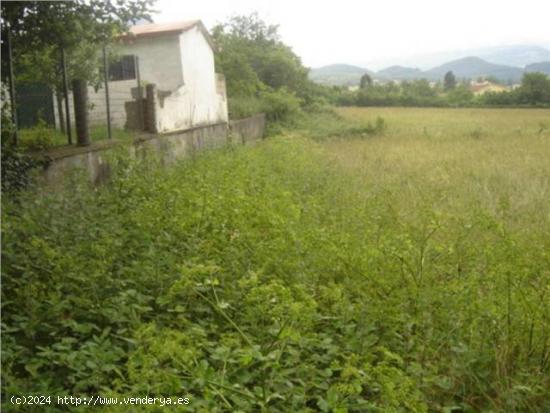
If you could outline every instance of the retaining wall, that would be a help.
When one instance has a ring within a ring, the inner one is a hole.
[[[236,142],[246,144],[254,143],[263,138],[265,132],[266,122],[266,115],[262,113],[263,114],[258,114],[251,117],[239,120],[230,121],[229,124],[230,135],[233,141]]]
[[[265,116],[255,116],[250,118],[237,121],[231,123],[233,134],[238,133],[240,137],[238,141],[229,139],[229,126],[226,122],[199,126],[189,129],[161,135],[153,134],[144,134],[131,143],[118,141],[100,141],[85,147],[74,146],[55,148],[38,154],[48,157],[51,161],[43,173],[46,183],[54,186],[63,182],[63,180],[71,170],[80,169],[85,171],[92,183],[99,184],[109,178],[111,169],[109,158],[115,148],[120,148],[133,157],[139,157],[147,153],[153,153],[159,156],[162,163],[167,165],[203,150],[221,147],[229,143],[249,143],[262,138],[265,126]]]

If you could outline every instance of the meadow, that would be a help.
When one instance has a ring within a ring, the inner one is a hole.
[[[3,394],[189,396],[190,405],[173,407],[174,411],[219,412],[550,412],[550,110],[493,109],[344,108],[333,114],[319,114],[254,146],[228,148],[207,152],[166,169],[151,159],[139,162],[118,157],[112,182],[92,190],[77,176],[60,192],[30,191],[2,201],[2,333]],[[123,412],[125,406],[106,406],[102,411]],[[138,411],[163,411],[159,406],[140,406]]]

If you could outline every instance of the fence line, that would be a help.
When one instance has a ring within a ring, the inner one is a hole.
[[[87,113],[85,117],[87,126],[97,129],[91,134],[93,139],[109,139],[117,129],[124,129],[136,132],[148,131],[154,133],[163,133],[184,130],[195,126],[228,122],[226,89],[223,75],[215,74],[212,84],[204,82],[208,77],[197,77],[196,82],[177,86],[174,90],[158,90],[155,85],[145,91],[141,80],[140,59],[133,55],[122,56],[120,60],[109,65],[109,51],[104,49],[104,55],[101,81],[98,85],[86,87],[85,109]],[[72,136],[78,115],[75,106],[75,93],[68,88],[74,81],[87,79],[69,79],[64,69],[67,96],[64,95],[65,90],[58,90],[55,94],[50,90],[40,99],[40,104],[48,107],[51,124],[66,135],[66,142],[72,143],[76,140]],[[59,134],[55,134],[55,139],[59,140]],[[89,140],[81,139],[80,144]],[[106,133],[102,131],[101,127],[106,128]],[[65,59],[63,52],[61,57]]]

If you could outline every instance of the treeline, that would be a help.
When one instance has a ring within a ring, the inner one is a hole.
[[[543,73],[536,72],[524,74],[522,81],[521,86],[512,90],[498,93],[494,92],[488,92],[482,96],[483,103],[487,105],[527,105],[550,106],[550,77]]]
[[[254,13],[248,16],[237,16],[213,28],[212,34],[218,49],[216,55],[216,71],[224,74],[226,79],[230,118],[242,118],[258,112],[265,112],[271,121],[282,122],[290,119],[304,109],[311,109],[327,103],[324,97],[334,94],[331,90],[315,83],[308,79],[308,70],[291,48],[281,41],[278,32],[278,26],[266,24]]]
[[[343,87],[332,87],[331,103],[344,106],[403,106],[426,107],[456,107],[479,106],[550,106],[550,79],[545,73],[525,73],[519,87],[508,91],[496,92],[487,92],[477,96],[469,89],[468,85],[463,83],[450,87],[440,84],[433,86],[426,80],[404,81],[400,83],[391,82],[383,84],[374,84],[370,82],[361,82],[361,87],[355,91],[351,91]]]
[[[246,117],[258,112],[265,112],[272,124],[288,122],[304,111],[315,111],[329,104],[340,106],[396,106],[429,107],[508,106],[550,106],[550,78],[542,73],[528,73],[524,75],[521,85],[513,90],[500,92],[489,92],[476,96],[465,82],[457,82],[450,71],[442,81],[433,86],[425,79],[377,84],[367,76],[362,77],[358,90],[352,91],[345,87],[319,85],[308,79],[308,70],[291,48],[282,42],[278,33],[278,26],[265,23],[255,14],[247,16],[237,16],[213,28],[212,33],[217,46],[216,61],[217,71],[225,74],[229,103],[230,117],[234,119]]]

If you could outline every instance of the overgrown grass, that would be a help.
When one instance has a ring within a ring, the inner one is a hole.
[[[242,119],[252,116],[256,114],[261,113],[265,110],[265,105],[262,99],[256,97],[244,96],[236,96],[234,97],[230,97],[228,101],[228,110],[229,118],[233,120]]]
[[[275,129],[271,133],[290,131],[301,136],[310,138],[316,141],[325,141],[335,138],[343,138],[348,140],[352,138],[364,138],[377,135],[383,135],[386,130],[387,126],[385,119],[380,116],[368,120],[356,118],[352,119],[348,119],[340,114],[332,108],[325,108],[327,109],[303,113],[294,119],[290,126],[282,125],[271,126]]]
[[[39,122],[37,125],[31,128],[24,128],[19,131],[20,141],[21,146],[24,150],[33,151],[42,150],[58,146],[68,145],[68,140],[67,135],[43,122]],[[108,135],[107,126],[95,126],[89,129],[91,143],[108,139]],[[112,128],[112,139],[128,141],[135,139],[137,132],[118,128]],[[72,134],[72,140],[73,144],[77,142],[76,131],[73,127]]]
[[[62,193],[21,194],[17,201],[4,198],[2,268],[3,394],[189,395],[192,403],[179,411],[360,412],[538,412],[550,409],[549,389],[550,183],[550,139],[539,125],[549,111],[419,110],[395,109],[343,109],[338,117],[312,119],[308,140],[307,126],[254,146],[212,151],[164,170],[150,160],[139,164],[120,158],[111,183],[92,191],[78,180]],[[384,134],[345,136],[343,118],[374,126],[377,116],[386,120]],[[478,128],[484,132],[474,139],[470,134]],[[126,411],[120,406],[105,411]]]

